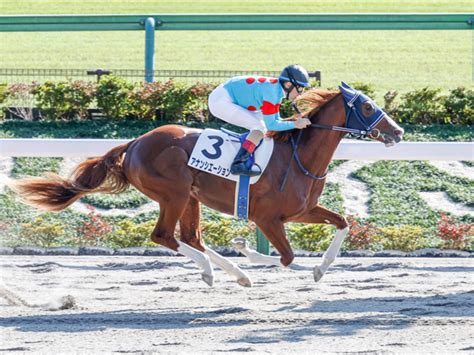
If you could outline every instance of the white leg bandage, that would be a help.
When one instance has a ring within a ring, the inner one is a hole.
[[[198,250],[193,248],[186,244],[178,240],[179,245],[178,252],[194,261],[197,265],[203,269],[203,280],[211,286],[212,286],[214,276],[212,267],[210,263],[210,258],[206,255]]]
[[[334,238],[326,252],[324,253],[322,262],[320,266],[315,266],[314,272],[315,280],[318,281],[324,274],[335,259],[338,254],[342,244],[348,232],[349,228],[347,226],[346,228],[337,230]]]
[[[251,263],[263,264],[268,265],[283,266],[280,261],[280,257],[269,256],[261,254],[256,251],[249,248],[245,239],[243,238],[233,238],[232,243],[233,247],[237,249],[240,252],[248,258]]]
[[[205,252],[213,263],[218,266],[232,276],[236,277],[239,284],[243,286],[250,287],[252,284],[250,279],[248,275],[243,271],[235,264],[231,261],[225,258],[210,248],[205,246]]]

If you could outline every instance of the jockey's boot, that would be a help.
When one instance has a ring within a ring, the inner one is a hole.
[[[241,147],[236,156],[231,166],[230,170],[232,174],[237,175],[256,176],[261,174],[261,170],[257,166],[253,165],[249,168],[247,168],[246,163],[250,158],[251,154],[249,151],[242,147]]]

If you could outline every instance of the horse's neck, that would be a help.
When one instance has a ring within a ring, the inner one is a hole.
[[[302,149],[300,150],[305,152],[300,155],[300,159],[308,170],[314,175],[321,176],[325,174],[336,150],[343,136],[340,132],[332,131],[321,129],[317,129],[317,132],[312,133],[311,137]]]
[[[300,152],[301,152],[300,156],[301,160],[307,169],[314,175],[321,176],[326,173],[329,165],[332,160],[334,153],[343,137],[344,133],[339,132],[326,129],[314,128],[310,128],[309,136],[305,143],[301,148]],[[328,112],[328,115],[336,116],[345,114],[338,111],[336,112]],[[341,124],[330,122],[324,122],[323,120],[319,122],[330,125],[342,126]],[[341,115],[341,120],[345,119]]]

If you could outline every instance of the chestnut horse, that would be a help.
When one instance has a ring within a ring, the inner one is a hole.
[[[200,203],[218,211],[233,215],[235,182],[194,169],[187,164],[201,130],[174,125],[167,125],[155,129],[128,143],[116,147],[100,157],[87,160],[78,165],[70,178],[66,179],[51,174],[46,178],[32,178],[16,181],[11,185],[26,201],[41,208],[54,211],[62,210],[87,194],[97,192],[118,193],[124,191],[130,184],[160,205],[160,217],[151,235],[151,240],[191,258],[203,270],[202,277],[205,282],[212,286],[214,276],[210,261],[235,277],[241,286],[252,286],[248,275],[235,264],[215,252],[204,244],[200,229]],[[234,245],[253,262],[286,266],[290,265],[295,257],[285,232],[284,224],[288,222],[331,224],[337,228],[334,239],[323,256],[322,263],[313,270],[315,281],[319,280],[334,260],[348,231],[348,225],[344,217],[319,205],[318,201],[325,184],[324,178],[337,146],[347,132],[368,136],[389,145],[402,140],[403,130],[367,97],[344,84],[340,91],[313,89],[303,94],[298,101],[307,105],[303,114],[311,120],[312,125],[304,129],[274,134],[275,142],[273,156],[259,181],[250,187],[249,208],[249,220],[254,221],[281,256],[276,257],[259,254],[237,239]],[[344,128],[351,120],[362,121],[362,129]],[[180,241],[174,238],[175,226],[180,223]],[[282,190],[282,180],[289,168],[287,184]],[[354,119],[350,118],[351,110],[358,115]],[[375,114],[378,118],[376,122],[372,119]]]

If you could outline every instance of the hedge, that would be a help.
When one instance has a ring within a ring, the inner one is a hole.
[[[207,98],[216,85],[206,83],[186,84],[169,80],[165,82],[145,83],[131,83],[115,76],[105,76],[97,83],[82,81],[64,81],[26,84],[0,85],[0,116],[6,117],[9,112],[26,119],[32,119],[33,112],[23,107],[15,108],[9,107],[13,105],[35,105],[40,111],[42,120],[53,120],[90,119],[93,109],[111,120],[121,120],[128,118],[142,120],[193,121],[208,122],[214,119],[207,109]],[[426,87],[399,95],[396,91],[387,92],[384,96],[384,108],[398,123],[419,124],[459,124],[472,125],[474,121],[474,90],[462,87],[454,88],[444,95],[440,89]],[[359,82],[350,84],[373,97],[375,92],[373,85]],[[285,100],[281,108],[283,117],[293,114],[289,102]]]

